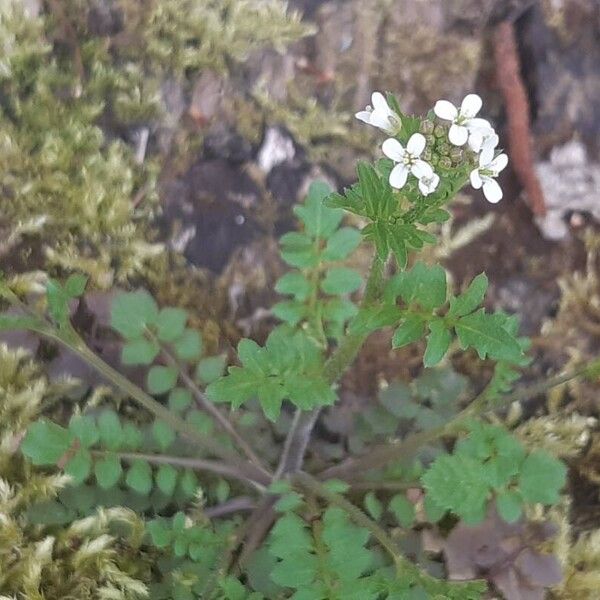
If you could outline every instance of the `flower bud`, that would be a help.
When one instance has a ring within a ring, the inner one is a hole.
[[[440,138],[446,135],[446,128],[441,125],[435,125],[433,133],[435,137]]]
[[[426,136],[431,135],[434,131],[435,127],[433,122],[427,119],[426,119],[421,122],[420,129],[421,133],[425,134]]]
[[[461,161],[463,157],[463,152],[461,148],[457,147],[453,147],[450,151],[450,157],[454,163],[457,163]]]
[[[438,165],[442,168],[447,169],[451,169],[452,166],[452,162],[450,158],[446,156],[441,156],[438,162]]]

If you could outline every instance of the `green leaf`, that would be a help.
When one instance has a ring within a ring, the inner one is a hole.
[[[88,277],[84,275],[80,274],[71,274],[67,279],[64,285],[64,289],[66,293],[69,297],[73,298],[81,296],[84,292],[88,281]]]
[[[203,347],[201,335],[198,331],[190,329],[186,329],[182,335],[177,340],[173,342],[173,346],[177,355],[181,360],[188,361],[195,360],[199,358],[202,352],[202,347]]]
[[[343,217],[343,211],[339,209],[335,209],[329,208],[324,205],[324,200],[330,195],[332,191],[328,184],[324,182],[316,181],[311,184],[309,188],[307,197],[303,205],[296,206],[293,211],[303,222],[307,233],[316,238],[328,239],[338,227]]]
[[[192,401],[192,396],[190,391],[181,387],[177,387],[172,389],[169,395],[168,401],[168,405],[171,410],[176,412],[180,412],[186,409],[191,405]]]
[[[521,468],[519,480],[519,488],[525,500],[529,502],[549,505],[556,504],[560,497],[560,491],[566,482],[566,468],[564,464],[543,451],[533,451],[525,460]]]
[[[110,450],[118,450],[123,443],[123,432],[119,418],[115,412],[111,410],[104,410],[98,418],[98,427],[100,439],[106,448]]]
[[[188,319],[188,313],[183,309],[171,307],[167,307],[162,309],[158,315],[156,322],[157,334],[158,338],[163,342],[173,342],[184,333],[186,324]]]
[[[275,286],[275,290],[280,294],[291,295],[295,297],[297,301],[303,301],[307,299],[311,292],[311,284],[303,274],[299,272],[291,272],[286,274],[278,280]]]
[[[66,453],[70,448],[75,438],[72,432],[52,422],[42,419],[35,422],[29,427],[26,435],[21,444],[21,452],[35,465],[55,465]]]
[[[391,500],[388,506],[390,511],[392,512],[400,525],[405,528],[411,528],[415,519],[415,506],[402,494],[396,494]]]
[[[396,331],[395,332],[392,341],[392,348],[400,348],[417,341],[423,336],[425,329],[425,323],[421,316],[408,314]]]
[[[160,549],[161,548],[166,548],[173,541],[173,532],[165,519],[155,519],[147,523],[146,528],[151,538],[153,545]]]
[[[276,503],[274,509],[280,512],[294,511],[302,505],[303,501],[303,497],[296,492],[292,491],[281,496]]]
[[[423,360],[425,368],[432,367],[439,363],[446,353],[449,347],[452,337],[450,332],[446,327],[445,323],[441,318],[428,322],[430,333],[427,339],[427,345]]]
[[[457,335],[463,348],[474,347],[480,358],[484,359],[488,356],[493,359],[518,362],[523,354],[518,341],[500,325],[496,315],[488,315],[482,309],[474,313],[461,317],[455,325]]]
[[[74,414],[69,421],[69,429],[78,439],[82,447],[89,448],[98,442],[100,435],[98,428],[95,421],[91,416]]]
[[[120,459],[114,454],[110,454],[95,462],[94,469],[96,480],[99,486],[103,489],[108,489],[114,487],[120,479],[122,473],[122,469]]]
[[[408,304],[417,302],[425,311],[430,311],[443,305],[446,301],[447,290],[446,285],[446,272],[440,265],[428,266],[421,262],[417,262],[412,269],[395,275],[387,284],[385,292],[386,298],[393,299],[399,296]]]
[[[70,298],[60,283],[51,279],[46,283],[46,295],[48,307],[48,311],[52,319],[59,325],[63,325],[67,322],[69,315],[69,302]]]
[[[519,494],[514,491],[506,491],[499,494],[496,499],[496,505],[498,513],[503,520],[509,523],[514,523],[521,517],[522,511],[522,500]]]
[[[160,450],[164,452],[171,446],[175,439],[176,435],[172,428],[164,421],[159,419],[156,419],[153,424],[152,429],[153,436],[157,442]]]
[[[374,519],[378,521],[381,517],[383,513],[383,507],[379,499],[378,499],[373,491],[369,491],[365,496],[364,501],[365,508],[368,514]]]
[[[266,379],[261,385],[257,392],[261,407],[267,419],[273,422],[277,421],[280,414],[282,402],[286,395],[286,390],[279,382]]]
[[[307,307],[303,303],[296,301],[286,301],[284,302],[279,302],[272,306],[272,313],[281,320],[293,326],[299,323],[307,314]]]
[[[328,270],[325,277],[321,283],[321,288],[324,293],[332,295],[341,295],[351,293],[359,289],[362,284],[362,278],[359,273],[352,269],[344,267],[333,268]]]
[[[134,292],[117,294],[114,299],[111,306],[111,326],[123,336],[127,339],[136,339],[143,335],[146,327],[155,323],[158,316],[158,308],[155,301],[149,293],[144,290]]]
[[[155,342],[142,338],[137,338],[139,339],[129,341],[124,344],[121,355],[121,362],[125,365],[149,365],[154,361],[160,350],[159,346]]]
[[[195,376],[198,381],[206,385],[220,378],[224,373],[227,363],[227,356],[223,354],[224,355],[211,356],[200,360],[196,368]]]
[[[479,307],[483,301],[488,285],[488,279],[484,272],[474,278],[465,292],[450,301],[450,308],[448,312],[448,317],[459,317],[469,314]]]
[[[190,498],[194,497],[199,488],[199,484],[198,479],[196,475],[192,470],[186,469],[181,477],[179,486],[181,490],[186,497]]]
[[[160,465],[156,474],[156,483],[159,490],[167,496],[171,496],[175,489],[177,482],[178,472],[173,466],[166,464],[164,465]]]
[[[86,449],[80,448],[76,454],[68,462],[65,466],[65,473],[71,476],[74,484],[78,485],[82,483],[89,477],[92,467],[92,458],[90,452]]]
[[[394,325],[403,317],[404,313],[400,308],[394,305],[385,304],[387,305],[365,307],[360,309],[356,316],[350,324],[350,332],[354,334],[366,334],[381,328]]]
[[[176,368],[163,366],[153,366],[149,371],[147,377],[147,388],[150,393],[157,395],[165,393],[174,387],[178,378],[178,372]]]
[[[40,329],[44,324],[41,320],[34,317],[11,315],[5,313],[0,315],[0,331],[9,331],[25,329]]]
[[[319,262],[319,257],[313,240],[305,234],[296,232],[290,232],[280,237],[281,255],[284,261],[291,266],[301,268],[307,268],[316,266]]]
[[[123,423],[122,436],[122,448],[130,450],[138,450],[142,446],[143,438],[142,433],[139,428],[130,422]]]
[[[344,227],[334,232],[328,240],[322,256],[326,261],[333,261],[344,260],[359,246],[361,239],[361,235],[359,231],[351,227]]]
[[[126,484],[134,491],[142,495],[148,495],[152,488],[152,471],[150,465],[145,461],[136,459],[128,470],[126,477]]]

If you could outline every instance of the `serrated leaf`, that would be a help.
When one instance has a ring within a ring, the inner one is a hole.
[[[391,500],[388,506],[389,510],[393,513],[396,519],[401,526],[405,528],[409,528],[413,525],[415,518],[415,508],[413,503],[408,500],[404,494],[396,494]]]
[[[332,295],[341,295],[351,293],[359,289],[362,284],[362,277],[358,272],[352,269],[344,267],[339,267],[327,270],[325,277],[321,283],[321,288],[324,293]]]
[[[150,466],[146,461],[140,460],[135,460],[129,468],[126,477],[126,485],[139,494],[144,495],[149,494],[152,488],[152,470]]]
[[[423,336],[425,329],[425,323],[421,316],[408,314],[395,332],[392,341],[392,348],[400,348],[419,340]]]
[[[82,447],[89,448],[98,442],[100,435],[98,428],[94,419],[88,415],[80,415],[74,414],[69,421],[69,429],[78,439]]]
[[[566,468],[564,464],[543,451],[534,451],[527,457],[522,465],[519,480],[519,488],[525,500],[529,502],[550,505],[557,503],[560,497],[560,491],[566,482]]]
[[[159,339],[163,342],[172,342],[178,338],[184,333],[186,324],[188,319],[188,313],[183,309],[172,307],[166,307],[161,310],[156,320],[156,332]]]
[[[143,290],[135,292],[117,294],[113,300],[111,306],[111,326],[123,336],[127,339],[135,339],[141,337],[148,326],[154,324],[158,316],[158,308],[155,301],[149,293]]]
[[[67,463],[64,469],[66,474],[70,475],[73,479],[73,482],[76,486],[82,483],[89,477],[92,467],[92,458],[90,452],[84,448],[80,448],[75,455]]]
[[[522,514],[522,500],[519,494],[513,491],[506,491],[499,494],[496,499],[496,505],[498,513],[503,520],[509,523],[513,523],[519,520]]]
[[[48,311],[52,319],[59,325],[65,324],[69,316],[69,307],[68,303],[70,298],[60,283],[51,279],[46,283],[46,296],[48,307]]]
[[[488,279],[484,272],[474,278],[465,292],[457,297],[453,298],[450,302],[450,308],[448,312],[448,317],[457,317],[464,316],[471,313],[479,307],[483,301],[488,285]]]
[[[108,489],[114,487],[120,479],[122,472],[122,467],[119,458],[114,454],[110,454],[96,461],[94,467],[94,471],[97,483],[103,489]]]
[[[361,235],[359,231],[351,227],[342,227],[331,235],[328,240],[322,255],[323,259],[330,261],[344,260],[359,246],[361,239]]]
[[[156,440],[161,451],[166,451],[173,443],[176,437],[175,433],[171,427],[163,420],[158,419],[154,421],[152,428],[152,433],[155,440]]]
[[[139,339],[129,341],[124,344],[121,354],[121,362],[125,365],[150,365],[154,361],[160,350],[159,346],[155,342],[142,338],[137,338]]]
[[[395,325],[404,315],[403,311],[398,307],[394,305],[387,305],[367,307],[361,308],[350,324],[350,332],[354,334],[365,334],[387,326]]]
[[[438,319],[428,322],[430,333],[427,338],[427,345],[423,360],[425,368],[433,367],[440,362],[448,350],[452,337],[443,320]]]
[[[316,181],[311,184],[309,188],[307,197],[304,203],[294,208],[294,212],[303,222],[306,230],[310,235],[317,238],[326,239],[337,229],[343,217],[343,211],[339,209],[333,209],[324,205],[324,201],[332,191],[328,184],[324,182]]]
[[[116,413],[111,410],[104,410],[98,418],[98,428],[100,439],[105,447],[110,450],[116,450],[120,448],[123,442],[123,432],[120,420]]]
[[[75,438],[72,432],[52,422],[42,419],[35,422],[29,427],[26,435],[21,444],[21,452],[35,465],[55,465],[65,454],[69,449]]]
[[[421,262],[417,262],[412,269],[398,274],[389,281],[386,287],[385,294],[388,299],[394,299],[400,296],[406,304],[418,303],[423,309],[430,311],[443,305],[446,301],[447,290],[446,285],[446,272],[440,265],[428,266]]]
[[[177,484],[178,471],[173,466],[166,464],[159,467],[155,477],[157,486],[160,491],[167,496],[171,496],[173,493]]]
[[[189,361],[198,359],[202,353],[203,344],[201,336],[198,331],[190,329],[186,329],[182,335],[177,339],[172,344],[176,354],[180,360]]]
[[[481,359],[488,357],[498,360],[504,360],[518,362],[522,355],[521,347],[515,338],[511,335],[500,325],[494,315],[488,315],[482,309],[474,313],[461,317],[455,325],[456,332],[463,348],[474,347]]]
[[[178,378],[178,372],[176,368],[163,366],[154,366],[148,371],[147,380],[147,388],[150,393],[157,395],[165,393],[174,387]]]

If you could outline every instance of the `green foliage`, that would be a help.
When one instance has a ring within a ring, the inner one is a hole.
[[[489,499],[495,498],[497,508],[502,518],[509,522],[517,520],[522,515],[522,507],[524,503],[556,504],[559,499],[559,493],[566,480],[566,469],[563,464],[543,451],[535,451],[528,454],[520,442],[502,427],[473,422],[468,436],[458,442],[452,454],[438,457],[421,478],[431,502],[437,507],[451,511],[467,522],[474,524],[484,520]]]
[[[309,336],[301,331],[295,331],[285,326],[280,326],[270,334],[263,348],[251,340],[243,339],[238,346],[238,354],[242,367],[230,366],[226,376],[210,384],[206,391],[210,399],[216,402],[229,402],[235,409],[253,398],[258,398],[265,415],[274,422],[279,416],[283,400],[288,399],[296,406],[304,410],[332,404],[336,397],[329,383],[323,375],[323,362],[321,352]]]
[[[326,183],[316,182],[311,185],[304,203],[295,208],[295,212],[303,224],[305,231],[285,234],[281,239],[281,256],[289,265],[298,269],[288,273],[278,280],[275,289],[282,294],[292,296],[292,299],[274,304],[273,312],[280,319],[293,326],[304,326],[320,344],[326,345],[328,338],[339,339],[343,335],[346,322],[356,314],[357,308],[347,296],[361,287],[362,279],[359,273],[347,267],[337,266],[339,262],[347,259],[360,243],[360,233],[352,227],[339,227],[343,217],[343,211],[326,207],[324,203],[332,191]]]

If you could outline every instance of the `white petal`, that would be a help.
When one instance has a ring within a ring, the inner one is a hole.
[[[370,124],[389,133],[393,133],[394,128],[391,123],[388,115],[381,112],[375,109],[370,116]]]
[[[360,111],[355,114],[355,117],[359,120],[365,123],[370,124],[370,121],[372,112],[367,110],[363,110],[365,111]]]
[[[415,157],[419,157],[425,148],[426,144],[426,139],[423,135],[419,133],[414,133],[408,141],[406,149],[408,153]]]
[[[434,173],[431,177],[423,178],[419,179],[419,188],[422,194],[426,196],[434,192],[437,187],[439,183],[440,179],[438,175]]]
[[[433,168],[426,162],[422,160],[416,160],[411,167],[411,171],[413,175],[419,179],[426,177],[432,177],[434,174]]]
[[[406,151],[400,142],[394,138],[388,138],[383,142],[382,146],[382,150],[385,155],[389,158],[397,162],[401,161],[405,155]]]
[[[458,146],[463,146],[467,142],[468,136],[468,131],[466,127],[457,124],[453,124],[450,128],[449,135],[449,140],[453,145]]]
[[[495,158],[489,165],[489,169],[495,173],[499,173],[507,166],[508,162],[508,157],[504,152]]]
[[[474,152],[477,153],[481,150],[482,146],[483,146],[484,138],[483,134],[479,131],[475,130],[471,130],[469,134],[468,141],[469,148]]]
[[[483,185],[483,191],[486,198],[490,203],[498,203],[502,199],[503,195],[502,189],[496,180],[491,178],[487,179]]]
[[[481,118],[469,118],[465,124],[469,129],[480,129],[485,130],[490,132],[490,134],[495,133],[495,132],[490,122],[485,119]]]
[[[475,94],[468,94],[463,100],[461,104],[460,115],[467,118],[472,118],[478,113],[482,106],[482,100],[479,95]]]
[[[489,168],[489,166],[494,159],[495,148],[490,145],[484,142],[479,159],[479,163],[480,167],[485,168]]]
[[[409,171],[405,164],[402,163],[395,166],[392,170],[389,177],[389,182],[391,186],[397,189],[401,189],[406,183]]]
[[[483,186],[483,182],[480,176],[479,171],[478,169],[475,169],[471,171],[470,176],[470,180],[471,184],[474,189],[479,189]]]
[[[373,92],[371,99],[373,108],[378,111],[387,113],[392,112],[383,94],[379,92]]]
[[[458,111],[456,107],[450,102],[446,100],[440,100],[435,103],[434,109],[434,113],[440,118],[446,120],[453,121],[458,115]]]

